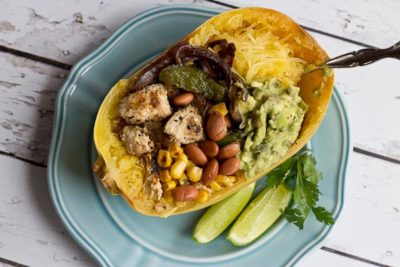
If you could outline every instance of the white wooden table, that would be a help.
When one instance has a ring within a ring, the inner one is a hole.
[[[48,196],[46,176],[46,161],[51,134],[55,97],[71,66],[101,43],[120,25],[132,16],[155,6],[179,3],[221,7],[221,5],[204,1],[147,0],[143,1],[118,0],[60,0],[56,1],[40,0],[0,0],[0,236],[0,266],[96,266],[94,262],[69,236],[56,215]],[[347,178],[346,199],[344,211],[331,234],[322,247],[301,262],[300,266],[400,266],[400,61],[383,60],[375,64],[357,69],[336,71],[336,87],[343,93],[350,113],[354,148]],[[288,1],[236,0],[224,2],[236,6],[259,5],[277,9],[289,15],[307,28],[310,32],[332,56],[369,46],[386,47],[400,40],[400,0],[375,0],[354,1],[336,0],[326,1],[318,0]]]

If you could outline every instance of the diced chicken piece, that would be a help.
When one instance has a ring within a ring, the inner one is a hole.
[[[141,124],[145,122],[152,121],[160,121],[172,114],[172,110],[167,97],[167,91],[162,84],[154,84],[149,86],[148,86],[139,91],[132,93],[124,98],[121,102],[119,106],[119,110],[121,117],[125,119],[127,123],[134,124]]]
[[[213,193],[214,191],[209,187],[208,187],[201,183],[196,183],[195,186],[198,190],[202,190],[207,192],[209,193]]]
[[[150,194],[150,198],[160,200],[162,196],[163,192],[162,186],[158,175],[159,174],[153,173],[151,175],[147,177],[147,180],[149,184]]]
[[[164,129],[164,123],[162,122],[149,122],[144,124],[144,125],[148,130],[150,137],[153,141],[155,144],[155,150],[157,150],[163,147],[168,147],[170,143],[172,143],[173,142],[169,136],[163,131]]]
[[[194,106],[188,106],[182,109],[181,109],[174,113],[165,125],[164,132],[168,134],[173,140],[182,144],[187,144],[203,140],[205,139],[205,136],[202,125],[202,118],[198,111]]]
[[[125,126],[120,133],[121,140],[122,140],[128,152],[133,155],[140,156],[152,152],[154,149],[154,143],[151,139],[148,132],[147,128],[145,128],[138,126],[133,126]]]

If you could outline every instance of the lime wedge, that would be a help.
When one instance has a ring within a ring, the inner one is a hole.
[[[196,225],[194,230],[193,237],[196,241],[203,244],[209,242],[213,240],[221,234],[232,222],[239,214],[248,202],[250,199],[254,189],[256,183],[254,183],[245,187],[238,192],[231,196],[215,204],[208,209],[202,216]]]
[[[227,239],[237,246],[243,246],[248,244],[255,240],[271,226],[281,215],[281,210],[288,206],[291,199],[292,194],[283,184],[275,188],[266,188],[260,193],[255,198],[242,213],[233,225],[228,234]]]

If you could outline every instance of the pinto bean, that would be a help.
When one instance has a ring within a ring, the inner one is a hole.
[[[194,97],[193,93],[187,92],[176,95],[172,100],[173,104],[177,106],[185,106],[189,104],[193,101]]]
[[[219,148],[216,142],[207,140],[199,143],[198,145],[201,149],[206,155],[207,156],[212,158],[217,156],[219,152]]]
[[[237,171],[239,170],[240,166],[240,161],[238,158],[234,157],[233,157],[223,161],[219,170],[219,173],[223,175],[232,175]]]
[[[189,144],[185,146],[184,151],[185,153],[192,162],[198,166],[204,166],[208,161],[206,154],[196,145],[194,144]]]
[[[241,150],[240,145],[238,142],[233,142],[221,148],[218,154],[217,158],[220,160],[231,158],[237,155],[240,151]]]
[[[203,184],[208,185],[215,179],[218,174],[219,168],[219,164],[217,160],[213,159],[204,167],[202,175],[202,180],[201,180]]]
[[[214,112],[209,115],[207,122],[206,129],[208,137],[213,141],[218,141],[225,137],[227,133],[227,125],[226,127],[224,116],[217,112]]]
[[[174,200],[178,202],[195,200],[197,198],[198,194],[198,190],[195,186],[191,185],[181,185],[183,186],[176,187],[173,192],[173,194]]]

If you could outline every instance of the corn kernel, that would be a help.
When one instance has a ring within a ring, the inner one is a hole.
[[[183,154],[183,150],[178,143],[171,143],[168,147],[168,151],[169,151],[172,157],[172,158],[176,159],[177,158],[182,154]]]
[[[193,163],[193,162],[189,160],[187,163],[186,170],[187,170],[191,167],[197,166]]]
[[[186,162],[187,164],[189,160],[187,155],[183,153],[178,156],[178,160],[182,160]]]
[[[160,180],[165,183],[171,181],[172,179],[171,174],[170,176],[170,171],[167,169],[163,170],[161,170],[160,173]]]
[[[178,181],[179,185],[188,185],[189,183],[190,182],[186,179],[179,179]]]
[[[171,167],[170,171],[171,177],[175,179],[180,179],[178,178],[182,177],[182,176],[187,165],[187,162],[186,162],[182,160],[178,159]]]
[[[220,183],[219,185],[216,181],[212,181],[214,182],[211,182],[210,186],[212,190],[213,189],[215,191],[220,191],[222,189],[220,185]]]
[[[166,191],[170,191],[176,188],[176,182],[172,180],[173,181],[170,181],[164,184],[164,190]]]
[[[197,166],[193,166],[189,168],[188,167],[187,173],[188,179],[193,182],[199,182],[202,176],[202,172],[203,172],[202,168],[196,167]]]
[[[200,190],[198,194],[197,201],[201,203],[203,203],[207,201],[209,196],[208,192],[203,190]]]
[[[229,176],[230,179],[232,183],[235,183],[237,180],[238,179],[234,176]]]
[[[165,168],[169,167],[172,163],[171,153],[170,155],[169,151],[163,150],[159,150],[157,157],[157,162],[159,166]]]
[[[227,107],[226,106],[224,102],[223,102],[216,104],[211,107],[209,112],[211,113],[212,112],[217,112],[221,114],[223,116],[227,115],[228,113]]]
[[[182,176],[177,179],[179,180],[187,180],[188,178],[185,172],[183,172]]]
[[[229,177],[225,175],[220,175],[219,173],[216,178],[216,182],[225,186],[229,186],[232,185],[232,181],[231,181],[230,177]]]

